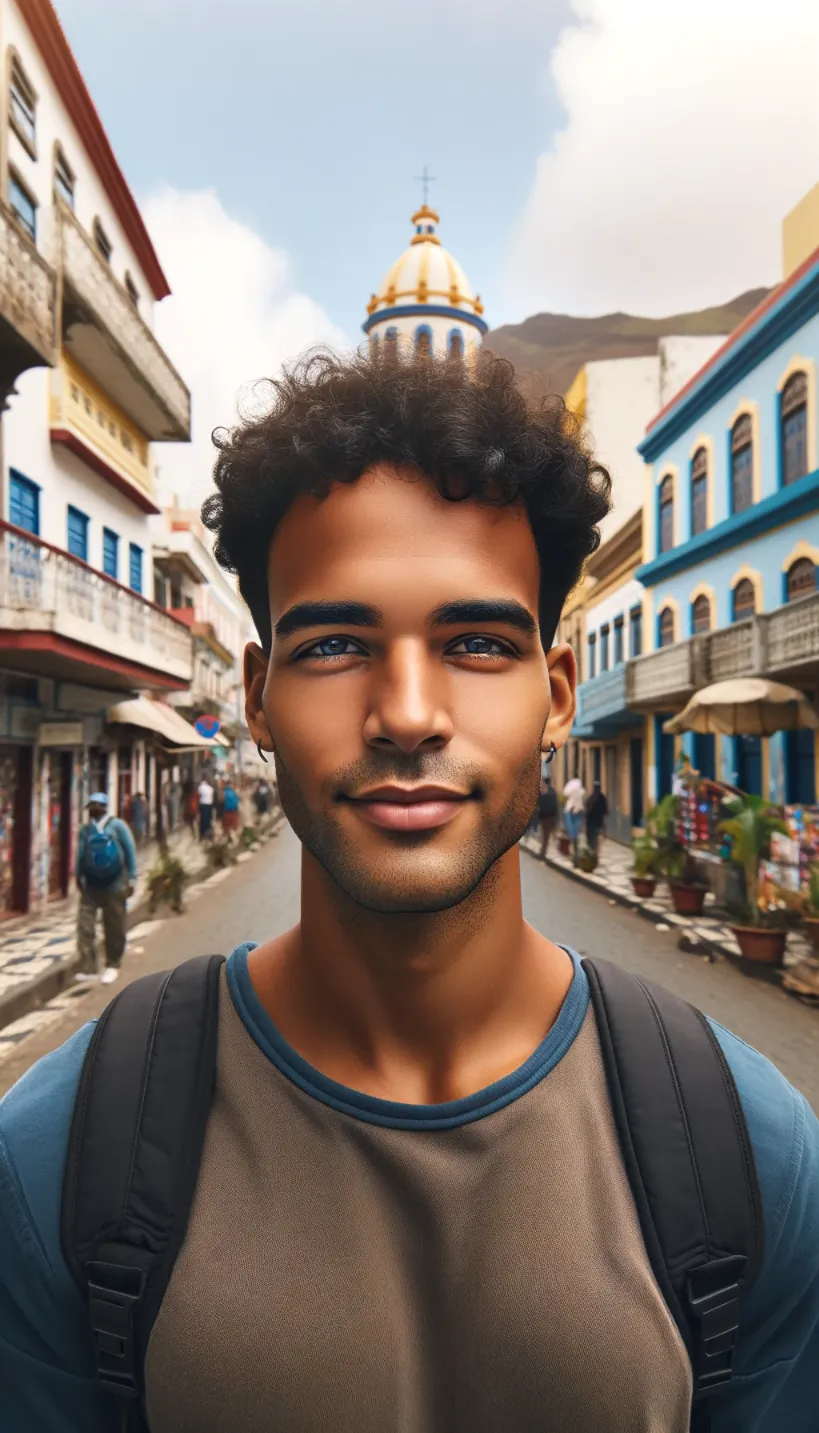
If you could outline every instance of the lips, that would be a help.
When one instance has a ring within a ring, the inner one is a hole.
[[[470,798],[467,794],[443,787],[429,786],[406,788],[395,786],[382,786],[348,799],[361,816],[375,826],[396,831],[424,831],[442,826],[453,820]]]

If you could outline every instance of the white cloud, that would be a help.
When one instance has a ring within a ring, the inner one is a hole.
[[[682,0],[572,0],[577,22],[563,31],[550,58],[550,70],[567,115],[567,123],[538,162],[535,182],[512,243],[505,281],[510,302],[521,314],[539,309],[586,314],[623,310],[658,315],[729,299],[745,289],[780,279],[780,219],[819,179],[819,4],[810,0]]]
[[[285,363],[319,342],[343,349],[349,343],[317,303],[293,287],[288,256],[284,251],[271,248],[258,234],[226,213],[215,191],[185,192],[164,186],[144,203],[142,211],[173,293],[155,308],[155,333],[192,393],[193,432],[191,444],[163,444],[156,449],[162,499],[169,502],[176,493],[183,506],[198,506],[211,489],[215,452],[209,438],[214,427],[231,425],[237,417],[237,397],[257,379],[275,375]]]

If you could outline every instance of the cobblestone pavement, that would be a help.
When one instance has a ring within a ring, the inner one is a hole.
[[[663,931],[602,892],[589,890],[523,851],[521,855],[525,915],[538,928],[583,954],[608,958],[682,995],[770,1058],[819,1111],[819,1013],[805,1007],[776,987],[745,976],[725,959],[682,954],[676,947],[677,930]],[[243,939],[260,940],[289,927],[299,918],[299,846],[287,826],[280,835],[226,878],[222,871],[199,887],[187,913],[148,924],[126,954],[124,976],[129,979],[210,950],[226,952]],[[82,1023],[100,1013],[113,992],[95,987],[77,1007],[58,1011],[52,1024],[29,1033],[0,1065],[0,1094],[42,1054],[58,1046]]]

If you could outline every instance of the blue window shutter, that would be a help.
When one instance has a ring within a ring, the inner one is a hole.
[[[86,562],[88,558],[88,529],[89,521],[88,516],[69,504],[68,511],[68,553]]]
[[[142,593],[143,575],[142,571],[143,549],[132,542],[129,549],[129,580],[130,586],[136,593]]]
[[[106,575],[114,579],[118,579],[118,549],[119,539],[117,534],[106,527],[103,532],[103,570]]]
[[[9,490],[9,520],[11,524],[39,536],[40,526],[39,499],[40,493],[38,485],[11,468]]]

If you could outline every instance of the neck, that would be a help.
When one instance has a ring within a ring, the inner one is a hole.
[[[438,1103],[470,1094],[516,1069],[528,1058],[553,1024],[573,977],[570,957],[523,921],[518,850],[515,846],[500,859],[469,898],[449,911],[415,915],[383,915],[364,910],[349,899],[306,850],[302,862],[302,918],[298,927],[252,952],[249,965],[256,992],[286,1039],[312,1064],[339,1082],[371,1094],[408,1103]]]

